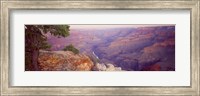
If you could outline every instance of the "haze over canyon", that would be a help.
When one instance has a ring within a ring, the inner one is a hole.
[[[114,25],[108,25],[113,27],[98,28],[98,26],[103,26],[101,25],[95,25],[95,27],[89,27],[93,25],[78,25],[82,27],[73,27],[73,25],[69,25],[70,27],[70,35],[67,37],[61,37],[59,38],[48,33],[46,34],[47,38],[47,42],[51,45],[51,51],[57,51],[61,50],[66,46],[71,44],[80,51],[80,54],[84,54],[92,59],[94,63],[103,64],[110,64],[117,68],[121,68],[121,70],[132,71],[175,71],[175,25],[168,25],[140,26],[132,27],[129,25],[123,25],[123,27],[118,26]],[[94,59],[98,60],[94,62]]]

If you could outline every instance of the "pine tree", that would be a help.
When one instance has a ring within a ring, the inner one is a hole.
[[[69,36],[69,27],[71,26],[65,25],[25,25],[25,61],[26,65],[28,65],[32,64],[33,69],[31,69],[37,71],[39,70],[38,63],[39,50],[42,49],[49,49],[51,47],[47,42],[47,38],[46,34],[49,33],[59,38],[61,37],[65,37]]]

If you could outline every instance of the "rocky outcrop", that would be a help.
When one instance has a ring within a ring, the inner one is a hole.
[[[103,64],[98,63],[94,65],[96,66],[93,67],[93,71],[122,71],[121,67],[116,67],[112,64],[105,64],[101,63]]]
[[[69,51],[43,51],[41,50],[39,54],[38,62],[40,67],[40,70],[43,71],[90,71],[94,65],[92,61],[91,61],[89,57],[83,54],[74,54],[73,52]]]

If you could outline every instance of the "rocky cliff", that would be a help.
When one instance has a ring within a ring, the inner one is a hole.
[[[41,70],[44,71],[90,71],[94,65],[92,61],[91,61],[89,57],[84,54],[74,54],[73,52],[69,51],[40,51],[39,57],[38,60],[39,65]]]
[[[40,50],[40,52],[39,56],[38,61],[40,68],[41,71],[121,71],[121,69],[120,67],[116,67],[112,64],[108,64],[98,63],[94,64],[90,57],[84,54],[74,54],[73,52],[69,51],[46,51]]]

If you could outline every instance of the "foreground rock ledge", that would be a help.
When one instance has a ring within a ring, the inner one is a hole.
[[[92,61],[91,61],[89,57],[84,54],[74,54],[73,52],[69,51],[46,51],[40,50],[38,61],[40,68],[41,71],[88,71],[92,70],[92,69],[94,65]]]

